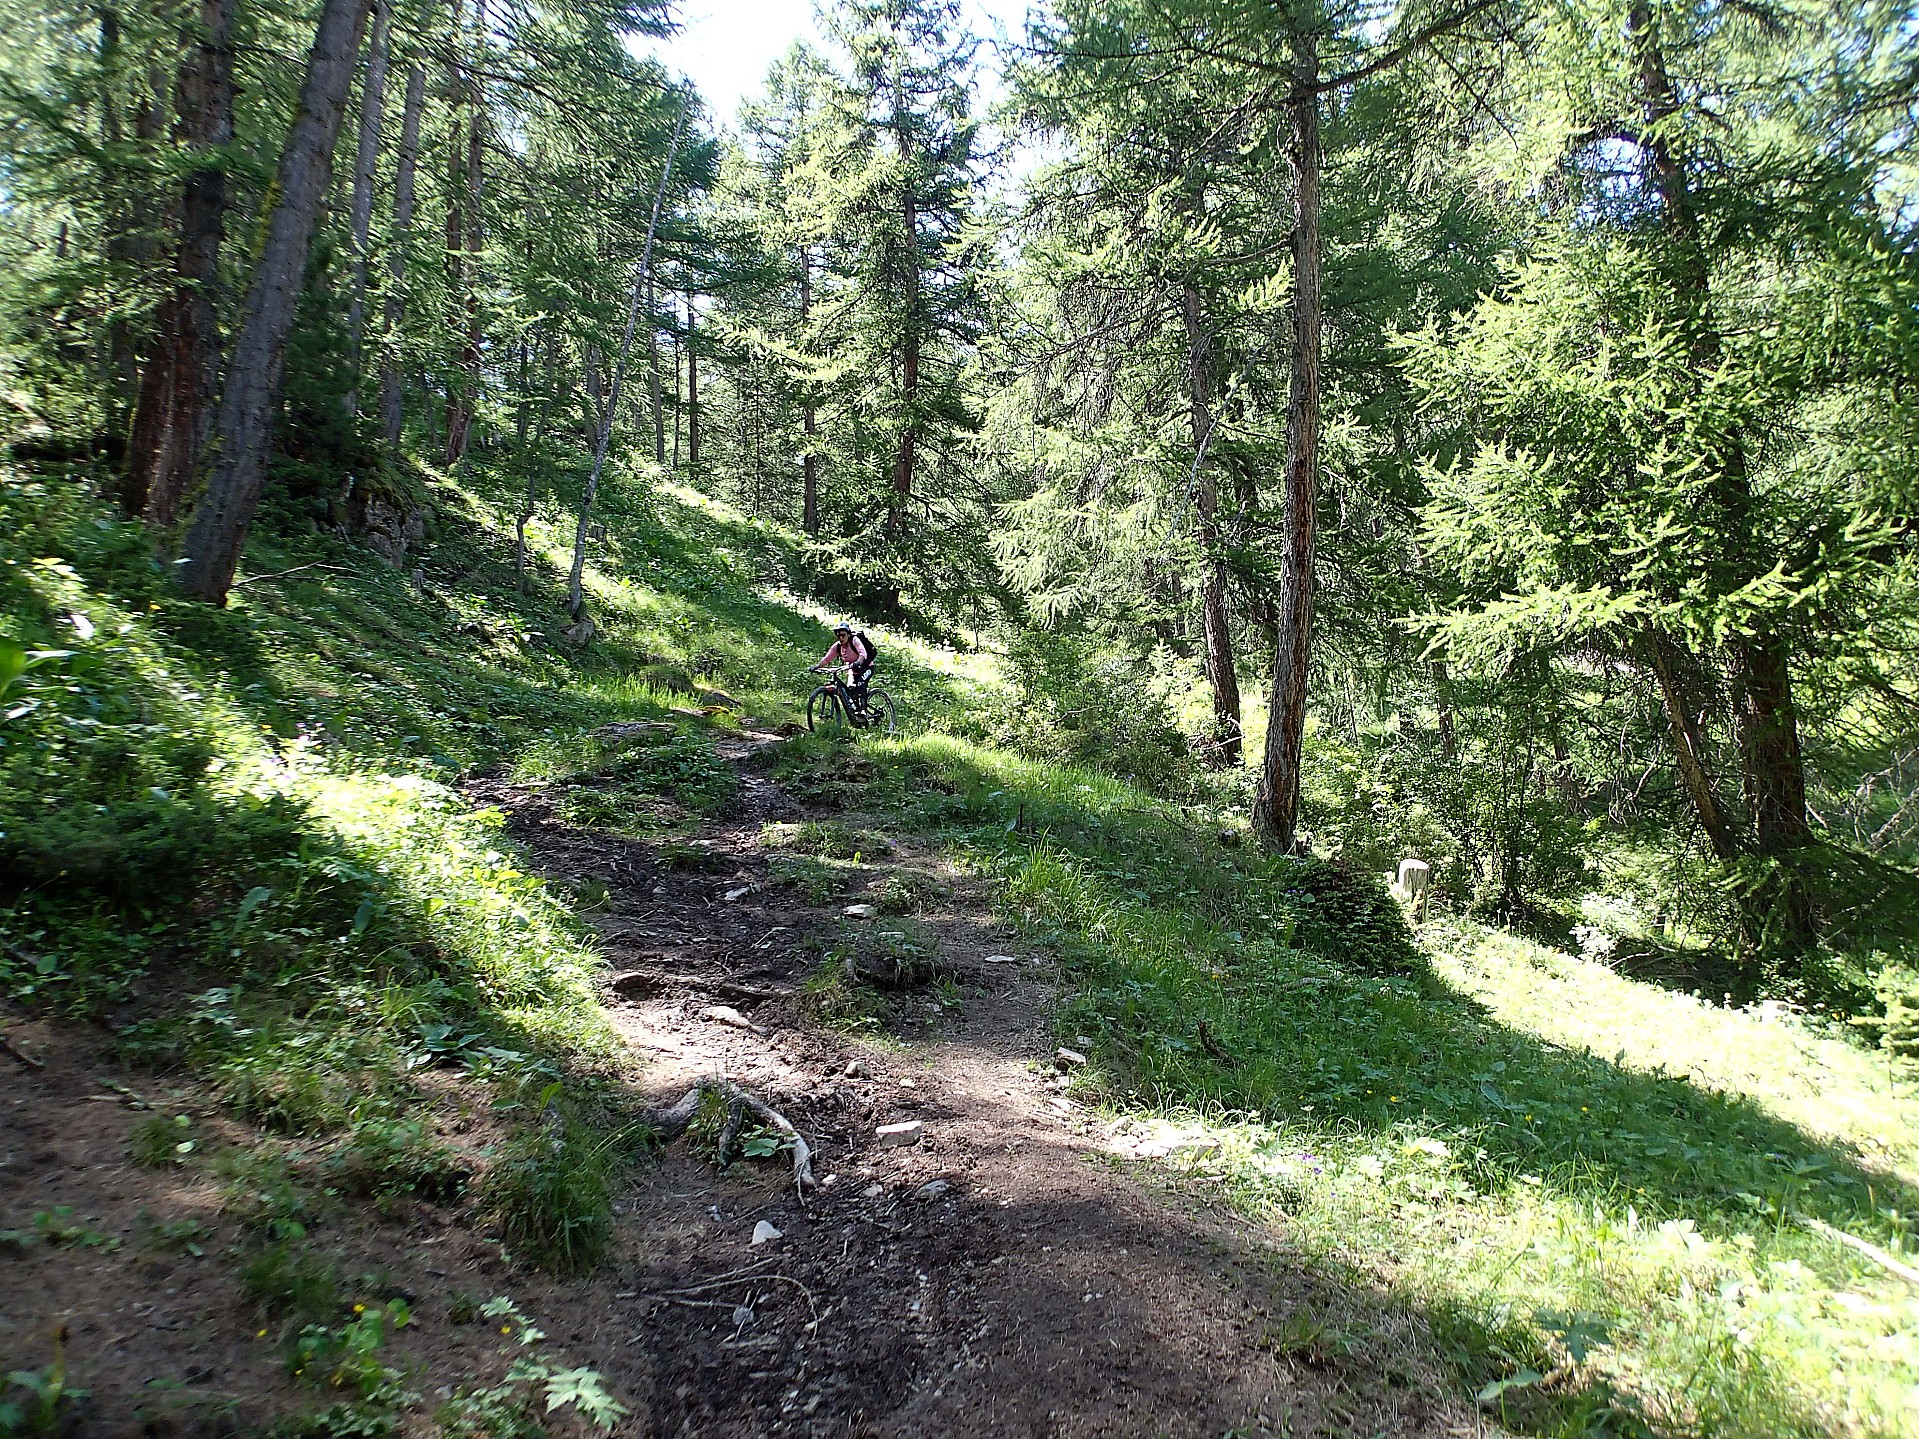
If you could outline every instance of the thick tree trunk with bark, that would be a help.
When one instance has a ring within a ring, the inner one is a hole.
[[[311,236],[324,202],[369,0],[326,0],[306,67],[297,113],[277,170],[274,205],[247,295],[218,411],[207,477],[185,537],[179,579],[188,593],[211,603],[224,605],[261,494],[285,356]]]
[[[219,259],[229,192],[221,149],[233,140],[234,87],[232,41],[237,0],[200,0],[198,30],[181,71],[178,86],[179,137],[202,162],[187,175],[182,191],[180,235],[174,261],[175,287],[162,304],[156,320],[157,335],[144,372],[129,445],[130,495],[151,525],[166,535],[178,521],[182,499],[204,454],[211,431],[219,381],[220,349],[217,303]]]
[[[1287,100],[1291,123],[1290,155],[1296,190],[1296,222],[1292,241],[1295,261],[1291,359],[1283,482],[1284,504],[1281,572],[1265,755],[1253,813],[1253,826],[1262,843],[1281,852],[1291,851],[1296,841],[1314,596],[1318,441],[1320,420],[1321,296],[1320,209],[1321,142],[1317,100],[1318,70],[1317,35],[1303,24],[1294,30],[1292,90]]]
[[[407,260],[407,247],[415,213],[417,168],[426,79],[424,68],[416,64],[410,68],[403,110],[401,143],[396,164],[393,206],[393,231],[388,261],[388,279],[383,309],[380,381],[380,409],[382,436],[389,455],[399,446],[404,421],[404,384],[397,344],[405,308],[404,284]]]
[[[1196,528],[1204,569],[1201,591],[1202,626],[1207,672],[1213,693],[1214,731],[1219,762],[1234,767],[1244,762],[1241,705],[1227,602],[1227,568],[1219,526],[1217,469],[1209,457],[1217,421],[1212,409],[1213,345],[1198,288],[1189,282],[1183,287],[1182,308],[1188,349],[1189,417],[1193,449],[1192,488],[1197,520]]]
[[[384,112],[384,88],[388,62],[388,39],[392,0],[375,0],[371,35],[367,49],[349,220],[353,253],[348,321],[349,363],[354,381],[345,401],[349,416],[358,415],[362,346],[370,257],[371,228],[376,174]]]

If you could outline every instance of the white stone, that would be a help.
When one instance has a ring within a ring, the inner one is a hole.
[[[1016,956],[1001,954],[983,956],[982,962],[988,964],[1016,964],[1020,961]]]
[[[1088,1058],[1084,1053],[1065,1047],[1060,1047],[1056,1052],[1056,1061],[1063,1066],[1082,1066],[1088,1063]]]
[[[724,902],[733,903],[738,901],[752,892],[751,886],[742,886],[724,892]]]
[[[923,1131],[923,1123],[919,1121],[908,1121],[879,1126],[874,1133],[880,1147],[910,1146],[919,1144]]]
[[[843,913],[845,917],[864,920],[876,918],[878,914],[877,906],[868,904],[855,904],[844,907]]]
[[[765,1219],[756,1223],[751,1235],[750,1246],[756,1247],[783,1238],[782,1232]]]
[[[921,1185],[912,1192],[911,1198],[920,1201],[932,1201],[945,1196],[951,1189],[951,1184],[946,1179],[935,1179]]]

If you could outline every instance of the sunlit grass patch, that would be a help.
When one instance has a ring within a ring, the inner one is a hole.
[[[1419,1321],[1464,1388],[1511,1427],[1545,1433],[1919,1435],[1919,1296],[1856,1252],[1815,1231],[1813,1219],[1910,1257],[1918,1117],[1909,1074],[1840,1035],[1772,1007],[1732,1011],[1631,980],[1591,962],[1473,926],[1428,929],[1438,957],[1407,959],[1412,940],[1373,877],[1269,858],[1212,840],[1199,823],[1115,780],[991,752],[950,737],[924,736],[862,748],[909,783],[873,782],[868,792],[945,837],[998,882],[999,904],[1062,958],[1069,980],[1058,1032],[1091,1055],[1072,1088],[1109,1114],[1114,1151],[1256,1216],[1312,1263],[1380,1289]]]

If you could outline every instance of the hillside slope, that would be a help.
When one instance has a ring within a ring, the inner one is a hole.
[[[552,553],[521,595],[499,513],[451,485],[418,572],[392,571],[328,535],[257,546],[248,583],[224,615],[172,600],[140,537],[73,494],[19,478],[5,491],[5,606],[22,665],[5,696],[0,1218],[0,1315],[12,1432],[509,1435],[598,1427],[636,1434],[1441,1433],[1497,1424],[1543,1432],[1914,1433],[1915,1304],[1900,1280],[1834,1232],[1902,1253],[1919,1165],[1919,1110],[1878,1060],[1781,1011],[1723,1011],[1501,934],[1445,923],[1416,938],[1376,880],[1321,863],[1267,859],[1236,843],[1233,817],[1167,804],[1115,778],[983,746],[994,702],[959,659],[886,635],[887,678],[910,722],[901,739],[789,737],[821,618],[783,597],[789,542],[686,491],[622,517],[591,585],[602,636],[584,652],[558,638]],[[782,1135],[710,1105],[664,1146],[653,1110],[718,1072],[775,1106],[813,1144],[820,1189],[796,1194]],[[917,1144],[883,1144],[881,1126],[919,1122]]]

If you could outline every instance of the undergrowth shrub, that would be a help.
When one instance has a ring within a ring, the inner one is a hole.
[[[497,1220],[508,1250],[556,1274],[583,1274],[597,1263],[611,1241],[611,1183],[614,1158],[607,1143],[581,1134],[577,1125],[555,1117],[544,1127],[519,1134],[490,1170],[482,1186],[482,1207]]]
[[[1194,759],[1150,667],[1141,655],[1116,652],[1092,636],[1062,631],[1024,631],[1008,645],[1003,665],[1010,689],[986,703],[981,719],[987,739],[1040,759],[1098,769],[1130,781],[1157,795],[1182,798],[1191,792],[1196,771]]]

